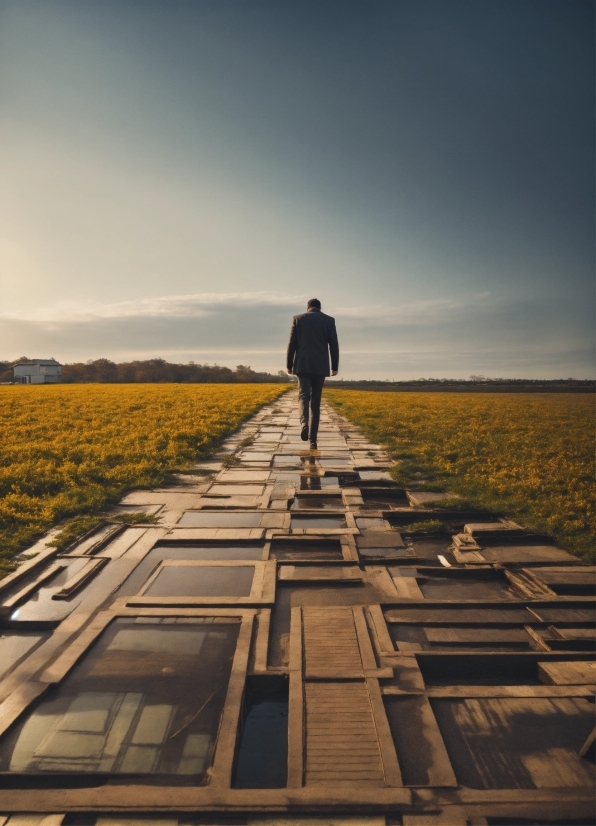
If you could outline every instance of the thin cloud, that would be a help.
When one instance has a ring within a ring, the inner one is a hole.
[[[337,318],[350,322],[356,322],[360,321],[368,326],[373,325],[388,326],[402,323],[419,325],[432,324],[451,318],[458,315],[476,311],[496,309],[498,302],[492,298],[489,291],[456,298],[441,298],[415,301],[399,305],[376,305],[370,306],[340,308],[333,313]]]
[[[203,293],[184,295],[169,295],[150,298],[142,298],[121,302],[101,304],[96,302],[61,302],[52,306],[22,311],[0,313],[0,318],[43,323],[61,323],[72,324],[104,319],[161,318],[199,318],[218,313],[245,308],[278,308],[288,312],[304,306],[304,295],[287,295],[259,291],[242,293]],[[344,307],[333,309],[333,315],[339,320],[367,325],[392,325],[402,322],[418,324],[429,324],[453,314],[488,307],[491,293],[485,292],[458,298],[441,298],[411,302],[395,306],[379,305]]]
[[[96,319],[119,319],[163,317],[190,318],[208,315],[223,307],[250,307],[258,305],[273,306],[295,306],[302,298],[276,295],[262,291],[243,293],[204,293],[185,295],[169,295],[150,298],[141,298],[121,302],[101,304],[96,302],[61,302],[51,306],[31,310],[0,313],[0,318],[28,321],[49,322],[79,322]]]

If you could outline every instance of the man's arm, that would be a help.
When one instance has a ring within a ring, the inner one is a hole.
[[[287,351],[287,372],[292,375],[294,361],[297,345],[297,338],[296,319],[294,316],[292,323],[291,331]]]
[[[337,334],[334,320],[332,319],[329,330],[329,347],[331,358],[331,371],[332,375],[336,375],[338,371],[339,361],[339,347]]]

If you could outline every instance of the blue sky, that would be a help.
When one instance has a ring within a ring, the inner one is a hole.
[[[339,374],[347,378],[467,377],[471,374],[520,377],[594,376],[593,3],[580,0],[183,0],[0,0],[0,280],[0,357],[53,356],[66,362],[106,356],[116,360],[155,357],[275,370],[282,368],[290,318],[314,295],[337,320],[342,355]]]

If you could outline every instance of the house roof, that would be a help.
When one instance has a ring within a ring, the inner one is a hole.
[[[35,365],[35,364],[43,366],[61,366],[59,362],[54,359],[31,359],[25,362],[19,362],[14,364],[13,367]]]

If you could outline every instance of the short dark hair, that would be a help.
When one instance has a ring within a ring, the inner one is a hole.
[[[320,310],[321,308],[321,301],[316,298],[312,298],[314,299],[310,299],[307,303],[307,309],[309,309],[314,307]]]

